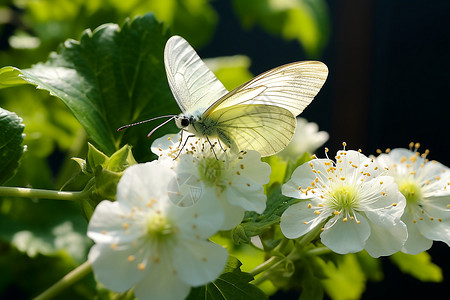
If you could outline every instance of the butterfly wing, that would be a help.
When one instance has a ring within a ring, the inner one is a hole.
[[[299,115],[318,93],[326,80],[328,73],[328,68],[322,62],[314,61],[305,61],[284,65],[270,70],[258,76],[230,92],[214,103],[205,111],[204,116],[209,114],[216,110],[237,105],[259,104],[277,106],[288,110],[295,116]]]
[[[223,85],[209,69],[200,58],[193,48],[189,44],[186,40],[179,36],[172,36],[166,43],[164,54],[164,59],[167,76],[170,88],[179,106],[183,113],[199,114],[200,115],[217,100],[229,92],[226,89]]]
[[[292,113],[288,110],[278,106],[259,104],[252,104],[248,105],[235,105],[215,110],[204,119],[204,124],[210,124],[215,127],[216,136],[233,150],[256,150],[263,156],[268,156],[276,153],[285,148],[292,138],[295,131],[296,124],[296,120]]]

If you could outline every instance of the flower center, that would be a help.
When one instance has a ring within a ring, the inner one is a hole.
[[[200,179],[209,184],[215,184],[219,183],[222,176],[223,176],[223,172],[225,168],[225,162],[217,159],[215,158],[207,157],[201,160],[203,161],[198,165],[199,169]]]
[[[147,224],[147,234],[151,237],[158,240],[164,239],[171,236],[175,233],[175,229],[172,223],[168,221],[165,217],[159,214],[154,215],[148,219]]]
[[[353,186],[349,186],[343,185],[333,189],[332,193],[333,199],[333,208],[337,210],[338,211],[350,211],[355,208],[355,206],[357,198],[357,193]]]
[[[400,191],[405,197],[408,204],[417,204],[421,198],[422,195],[420,187],[417,185],[416,181],[409,179],[408,179],[397,182]]]

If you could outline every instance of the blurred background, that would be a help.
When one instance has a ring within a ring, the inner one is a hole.
[[[320,129],[330,133],[330,140],[325,144],[333,153],[340,149],[344,140],[348,149],[362,149],[365,155],[375,154],[376,149],[407,147],[411,141],[421,143],[421,150],[430,149],[429,157],[450,166],[450,142],[450,2],[445,0],[359,0],[328,1],[324,0],[184,0],[147,1],[97,0],[24,0],[8,1],[0,0],[0,67],[10,65],[25,69],[38,62],[46,60],[49,54],[68,38],[78,39],[86,28],[94,29],[104,23],[123,23],[125,19],[151,11],[175,34],[183,35],[197,50],[202,58],[240,56],[223,61],[236,76],[228,75],[227,88],[233,88],[255,75],[282,64],[309,59],[320,60],[326,63],[330,73],[327,81],[318,96],[302,114],[304,118],[317,123]],[[0,92],[0,106],[15,112],[25,120],[29,154],[24,160],[20,174],[32,178],[33,186],[45,188],[55,185],[55,173],[63,171],[66,154],[71,152],[83,130],[62,103],[53,99],[45,93],[28,86],[17,89],[8,89]],[[413,299],[419,295],[446,295],[450,281],[449,247],[436,241],[430,251],[434,262],[443,268],[444,283],[424,283],[400,272],[388,259],[382,259],[384,274],[383,281],[369,283],[362,299],[377,299],[396,295]],[[281,292],[272,299],[296,299],[299,293],[293,292],[286,294]],[[9,284],[6,279],[0,282],[0,286]],[[39,176],[33,174],[39,165]],[[318,156],[322,156],[323,150],[319,149]],[[6,251],[3,244],[0,251]],[[27,160],[32,167],[27,168]]]

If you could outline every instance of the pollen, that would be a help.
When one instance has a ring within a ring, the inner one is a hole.
[[[133,255],[129,255],[131,256],[128,256],[127,260],[130,262],[132,262],[136,259],[135,258]]]
[[[240,168],[243,169],[244,169],[244,165],[242,164],[240,164]]]
[[[118,244],[116,243],[112,243],[110,246],[110,247],[112,250],[116,250],[118,246]]]
[[[203,262],[207,262],[207,258],[205,257],[203,257],[202,260]]]
[[[310,208],[313,206],[309,203],[307,207]]]
[[[343,222],[347,222],[349,220],[346,218],[347,217],[343,218]]]
[[[319,215],[320,213],[321,212],[317,210],[313,212],[316,214]]]
[[[137,266],[139,270],[143,271],[143,269],[144,271],[146,267],[144,263],[139,263],[141,264],[137,264],[139,265]]]
[[[122,226],[124,229],[128,229],[130,226],[130,224],[126,222],[125,221],[122,225]]]
[[[106,230],[102,230],[101,232],[104,236],[105,234],[106,236],[107,232]]]
[[[396,207],[397,205],[397,203],[393,203],[392,206]]]

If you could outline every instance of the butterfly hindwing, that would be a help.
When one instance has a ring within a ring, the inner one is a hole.
[[[226,89],[209,68],[208,68],[188,42],[179,36],[173,36],[167,41],[164,53],[164,61],[169,85],[178,104],[183,113],[201,114],[217,100],[229,92]]]
[[[216,134],[218,138],[233,150],[237,151],[242,149],[258,151],[262,156],[267,156],[278,152],[285,148],[292,138],[296,125],[296,120],[290,111],[281,107],[261,104],[253,104],[249,105],[235,105],[215,110],[206,117],[205,123],[215,127]]]

